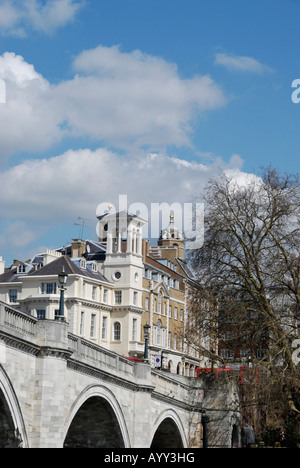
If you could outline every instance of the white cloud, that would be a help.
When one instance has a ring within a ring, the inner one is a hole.
[[[222,53],[217,53],[215,57],[215,63],[223,66],[229,70],[245,72],[249,72],[262,74],[263,73],[272,71],[271,68],[263,64],[257,60],[251,57],[245,56],[240,56],[232,54]]]
[[[74,62],[74,67],[81,75],[76,76],[74,80],[63,83],[57,87],[57,92],[68,111],[68,123],[76,133],[87,134],[99,140],[103,139],[113,145],[123,147],[134,143],[135,146],[176,144],[180,146],[190,142],[191,121],[199,112],[220,107],[225,104],[225,98],[221,89],[207,76],[197,76],[188,80],[180,79],[176,65],[157,57],[150,56],[138,51],[123,54],[117,46],[111,48],[100,46],[95,49],[83,52]]]
[[[52,85],[21,57],[9,52],[0,57],[0,79],[5,80],[7,92],[7,104],[0,107],[0,147],[2,158],[6,159],[12,154],[19,152],[38,152],[43,151],[58,143],[66,136],[77,138],[83,136],[116,147],[125,149],[147,145],[153,148],[160,148],[169,145],[189,145],[194,119],[205,111],[222,106],[227,102],[221,88],[208,76],[196,76],[191,79],[182,79],[179,75],[176,65],[167,62],[161,58],[149,56],[137,51],[130,53],[122,53],[118,47],[101,47],[83,52],[74,60],[74,68],[78,73],[73,79]]]
[[[11,31],[15,35],[20,35],[20,30],[18,33],[18,28],[17,26],[20,20],[20,14],[18,10],[14,6],[11,0],[0,0],[0,32],[6,32]]]
[[[84,1],[68,0],[48,0],[44,2],[40,0],[0,0],[0,34],[18,36],[26,36],[27,32],[31,29],[48,34],[53,33],[57,28],[62,27],[74,20],[78,12],[84,4]]]
[[[39,160],[29,160],[0,173],[0,218],[1,222],[0,253],[7,259],[19,258],[24,259],[29,258],[41,244],[53,248],[70,240],[78,235],[74,223],[80,216],[91,220],[88,236],[96,239],[96,214],[98,205],[105,202],[112,203],[118,210],[119,202],[119,195],[128,195],[128,208],[133,203],[142,203],[146,205],[150,215],[151,203],[185,203],[192,202],[197,198],[209,179],[217,174],[220,169],[228,170],[237,177],[244,178],[241,169],[243,162],[239,155],[233,155],[228,163],[217,157],[207,165],[197,161],[187,161],[161,153],[140,153],[125,157],[100,147],[96,152],[89,149],[71,150],[54,158]],[[56,233],[61,231],[61,237]]]
[[[216,174],[219,169],[231,169],[239,172],[242,164],[242,159],[235,154],[228,164],[220,158],[215,158],[214,162],[209,165],[205,165],[195,161],[189,162],[161,153],[154,154],[142,153],[125,157],[101,148],[95,151],[84,149],[75,151],[70,150],[59,156],[42,160],[28,160],[18,165],[0,173],[0,219],[5,220],[15,219],[49,224],[61,222],[67,219],[75,219],[79,216],[95,217],[97,205],[104,201],[118,203],[119,195],[127,194],[129,203],[138,202],[149,204],[153,202],[189,202],[197,196],[209,178]]]
[[[0,78],[5,82],[6,88],[6,104],[0,106],[0,151],[1,159],[0,163],[4,164],[10,155],[21,151],[28,152],[34,152],[43,151],[47,149],[62,138],[63,132],[60,127],[61,116],[58,111],[58,107],[53,99],[53,88],[40,74],[36,72],[33,66],[25,62],[23,58],[12,53],[5,53],[0,59]]]

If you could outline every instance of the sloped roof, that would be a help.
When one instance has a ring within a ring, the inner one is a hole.
[[[6,283],[15,282],[19,282],[19,276],[21,275],[17,275],[17,267],[13,268],[11,268],[6,271],[1,275],[0,276],[0,283]],[[23,274],[22,276],[24,276]]]
[[[89,268],[83,269],[79,268],[75,263],[66,256],[61,257],[38,270],[32,272],[27,276],[31,277],[38,276],[51,276],[58,275],[64,267],[65,272],[69,275],[75,274],[93,279],[100,280],[98,281],[109,282],[100,272],[94,272],[88,269]]]

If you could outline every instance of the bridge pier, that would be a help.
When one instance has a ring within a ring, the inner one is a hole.
[[[71,353],[68,348],[68,324],[56,321],[38,321],[36,325],[37,327],[37,343],[40,347],[36,362],[34,404],[34,414],[32,436],[32,444],[33,448],[63,448],[66,404],[67,378],[67,360]]]

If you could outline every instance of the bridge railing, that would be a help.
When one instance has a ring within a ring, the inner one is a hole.
[[[0,327],[3,329],[7,329],[24,336],[29,339],[34,337],[36,333],[36,327],[37,319],[27,314],[9,307],[5,303],[0,302]]]
[[[70,333],[68,334],[69,344],[69,349],[73,352],[72,359],[88,362],[96,367],[98,367],[116,370],[121,373],[126,373],[134,376],[134,363],[123,357],[98,345],[95,344],[76,335]]]

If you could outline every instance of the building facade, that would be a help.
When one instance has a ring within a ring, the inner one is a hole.
[[[51,320],[58,318],[60,294],[58,279],[58,275],[63,269],[68,276],[65,295],[65,320],[69,323],[71,332],[107,349],[134,360],[143,359],[145,346],[144,326],[147,322],[150,326],[149,345],[149,356],[151,365],[173,373],[195,376],[197,367],[207,367],[208,363],[203,348],[201,333],[199,333],[199,346],[187,345],[186,335],[190,311],[189,297],[193,284],[193,276],[184,258],[184,239],[180,230],[176,228],[172,216],[168,226],[161,233],[158,243],[154,246],[142,238],[142,229],[145,222],[142,218],[125,212],[109,213],[99,217],[99,241],[73,240],[69,246],[55,250],[48,250],[26,262],[15,261],[13,265],[6,268],[4,262],[0,258],[0,300],[9,304],[41,320]]]

